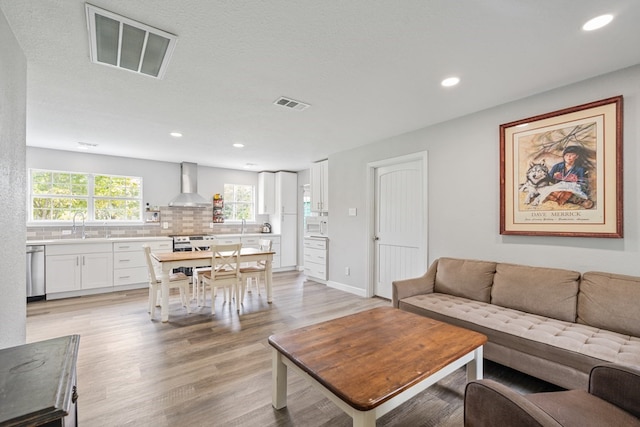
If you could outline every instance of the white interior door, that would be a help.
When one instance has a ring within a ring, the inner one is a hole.
[[[375,183],[374,208],[375,212],[374,251],[374,294],[381,297],[391,299],[391,283],[395,280],[419,276],[424,273],[426,261],[426,194],[424,182],[423,160],[413,160],[376,168],[374,175]]]

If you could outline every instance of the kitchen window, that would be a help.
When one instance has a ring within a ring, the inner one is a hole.
[[[255,221],[255,187],[251,185],[228,184],[224,184],[224,207],[223,211],[225,220],[231,222],[245,220],[250,222]]]
[[[30,169],[29,198],[30,202],[29,221],[42,223],[46,222],[71,221],[77,212],[84,214],[87,221],[101,222],[124,221],[142,221],[142,177],[136,177],[108,175],[62,171]]]

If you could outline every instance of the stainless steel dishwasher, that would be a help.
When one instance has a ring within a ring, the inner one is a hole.
[[[27,302],[46,298],[45,275],[45,245],[26,245],[26,282]]]

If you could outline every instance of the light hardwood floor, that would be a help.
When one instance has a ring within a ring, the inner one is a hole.
[[[371,308],[390,305],[389,301],[377,298],[361,298],[306,279],[300,272],[274,273],[274,304],[266,304],[266,295],[247,294],[241,314],[236,313],[235,307],[223,306],[220,298],[216,298],[216,315],[210,316],[210,307],[197,308],[190,315],[179,305],[178,298],[172,296],[169,322],[163,324],[158,319],[150,320],[147,311],[147,290],[138,290],[69,299],[29,303],[27,307],[27,341],[32,342],[70,334],[81,334],[78,364],[79,425],[87,426],[351,426],[351,419],[294,373],[289,374],[288,406],[278,412],[271,407],[271,350],[266,341],[269,335]],[[461,426],[465,372],[459,371],[377,421],[379,426]],[[554,387],[505,368],[487,363],[484,376],[500,380],[524,391],[545,391]]]

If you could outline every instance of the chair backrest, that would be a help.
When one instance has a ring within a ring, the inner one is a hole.
[[[212,252],[212,270],[211,274],[212,280],[226,279],[234,277],[239,280],[240,276],[240,253],[242,245],[241,243],[233,244],[218,244],[212,243],[210,249]]]
[[[262,251],[271,251],[272,249],[272,240],[268,239],[260,239],[259,242],[259,249]]]
[[[147,245],[142,245],[145,254],[145,258],[147,263],[149,280],[150,283],[157,283],[158,281],[156,275],[156,273],[151,256],[151,248]]]
[[[268,239],[260,239],[259,242],[259,248],[261,251],[268,252],[272,251],[272,240]],[[261,260],[256,262],[257,266],[259,266],[263,267],[267,264],[265,260]]]
[[[209,250],[212,244],[211,240],[191,240],[190,243],[191,246],[193,251]]]

